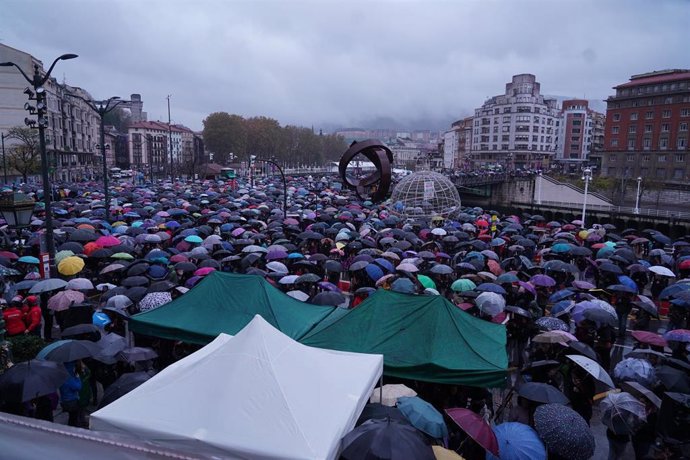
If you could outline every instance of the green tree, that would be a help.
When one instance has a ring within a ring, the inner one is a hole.
[[[215,162],[221,164],[227,163],[229,153],[233,153],[240,158],[246,157],[247,151],[247,130],[244,118],[238,115],[231,115],[226,112],[216,112],[211,114],[204,120],[203,137],[205,145],[207,151],[213,153]]]
[[[28,179],[28,175],[40,171],[41,164],[39,139],[37,130],[26,127],[17,126],[9,129],[6,139],[12,139],[17,142],[10,146],[6,146],[7,152],[7,162],[8,168],[16,169],[22,176],[25,183]]]
[[[126,133],[128,128],[131,123],[131,116],[128,111],[124,110],[120,107],[116,107],[115,109],[105,114],[104,119],[104,123],[107,127],[107,125],[114,126],[118,132],[122,133]]]
[[[266,158],[279,157],[282,129],[278,121],[262,116],[250,118],[245,121],[247,136],[247,152],[252,155]]]

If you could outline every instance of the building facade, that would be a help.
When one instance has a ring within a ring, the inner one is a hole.
[[[688,147],[690,116],[690,69],[673,69],[653,72],[632,76],[629,82],[614,87],[615,95],[608,97],[601,173],[607,176],[621,178],[632,178],[641,177],[645,180],[684,183],[690,178],[690,167]]]
[[[450,130],[444,133],[443,144],[443,166],[446,169],[459,170],[469,170],[471,166],[471,160],[470,155],[472,143],[473,117],[468,117],[452,123]]]
[[[544,97],[540,92],[540,85],[533,74],[520,74],[512,77],[512,81],[508,83],[504,94],[490,98],[479,108],[475,110],[471,148],[472,168],[480,168],[495,165],[503,165],[510,169],[524,168],[537,169],[547,168],[556,152],[557,139],[560,117],[557,100]]]
[[[562,101],[557,141],[555,161],[565,173],[578,173],[589,163],[591,154],[601,148],[601,140],[603,136],[603,125],[604,115],[590,109],[588,100],[572,99]]]

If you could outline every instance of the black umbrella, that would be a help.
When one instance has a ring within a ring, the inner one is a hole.
[[[72,241],[64,243],[58,247],[58,251],[68,250],[73,252],[75,254],[82,254],[84,249],[82,244],[78,242]]]
[[[535,361],[524,367],[520,372],[524,374],[528,374],[535,371],[539,371],[543,370],[547,368],[559,366],[561,362],[554,360],[541,360],[539,361]]]
[[[598,358],[597,354],[592,347],[582,342],[576,341],[572,341],[568,343],[568,346],[580,354],[593,360],[598,362]]]
[[[314,296],[310,303],[317,305],[330,306],[337,306],[345,303],[346,299],[344,295],[338,292],[332,291],[326,291],[318,293]]]
[[[93,342],[86,340],[62,340],[54,342],[47,346],[38,353],[37,358],[45,359],[50,361],[61,362],[69,362],[97,355],[100,351],[100,347]]]
[[[655,374],[657,378],[665,388],[667,391],[685,393],[690,393],[690,378],[684,371],[665,365],[663,365],[656,368],[656,372]]]
[[[185,273],[193,272],[197,270],[198,267],[193,263],[189,262],[179,262],[174,266],[175,270],[179,270]]]
[[[134,265],[130,265],[128,269],[127,270],[127,276],[130,277],[136,277],[145,274],[148,270],[150,266],[148,263],[138,263]]]
[[[168,291],[174,289],[177,285],[170,281],[165,280],[163,281],[159,281],[154,283],[147,289],[147,293],[158,292],[163,292]]]
[[[339,273],[343,272],[343,267],[341,263],[339,261],[335,260],[326,260],[324,263],[324,268],[326,272]]]
[[[133,363],[139,361],[144,361],[154,359],[158,357],[158,355],[153,349],[145,347],[131,347],[123,350],[117,354],[117,358],[121,360],[126,362]]]
[[[367,421],[350,432],[342,440],[341,458],[347,460],[409,459],[422,460],[435,460],[435,456],[431,447],[426,442],[421,432],[409,425],[397,422],[388,418],[384,420],[373,419]]]
[[[38,359],[17,363],[0,375],[0,393],[2,401],[11,402],[25,402],[37,397],[49,394],[55,392],[70,376],[62,364],[52,361],[47,361]]]
[[[518,394],[524,398],[536,402],[545,403],[568,404],[569,400],[564,394],[554,387],[548,384],[544,383],[527,382],[522,384],[517,390]]]
[[[359,418],[356,423],[356,427],[369,420],[375,419],[384,420],[388,418],[394,421],[404,424],[409,424],[409,422],[405,416],[396,407],[392,407],[377,403],[367,403],[365,406]]]
[[[99,236],[95,232],[88,230],[82,229],[78,229],[71,233],[69,237],[70,241],[77,242],[86,242],[95,241]]]
[[[534,427],[549,453],[557,455],[561,458],[566,458],[572,460],[588,460],[594,455],[595,447],[594,437],[587,423],[583,417],[569,407],[558,404],[543,404],[536,409],[534,415]]]
[[[122,286],[129,287],[145,286],[149,284],[149,278],[142,276],[131,276],[124,279],[121,283]]]
[[[604,262],[606,263],[603,263],[598,267],[600,271],[605,271],[610,273],[619,275],[624,274],[622,270],[619,266],[612,263]]]
[[[612,314],[605,310],[597,308],[590,308],[585,310],[583,314],[584,318],[588,319],[594,322],[599,325],[603,325],[616,326],[616,318]]]
[[[139,302],[146,294],[148,289],[143,286],[137,286],[127,289],[123,294],[135,303]]]
[[[621,284],[616,284],[606,287],[606,290],[614,292],[629,293],[634,294],[638,291],[637,290],[632,288],[629,286]]]
[[[96,325],[92,324],[79,324],[74,326],[64,329],[61,334],[61,338],[71,338],[78,337],[84,335],[98,334],[97,341],[100,336],[100,329]]]
[[[104,407],[118,399],[134,389],[152,377],[152,375],[147,372],[136,372],[132,373],[126,373],[121,376],[106,389],[100,403],[99,408]]]
[[[314,283],[320,281],[321,281],[322,278],[315,274],[311,273],[306,273],[306,274],[299,276],[295,281],[296,284],[303,283]]]

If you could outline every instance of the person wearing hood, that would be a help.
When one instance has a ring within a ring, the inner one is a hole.
[[[30,334],[36,336],[40,336],[42,313],[37,297],[32,295],[27,297],[24,302],[24,306],[22,309],[24,322],[26,327],[25,334]]]
[[[79,403],[80,399],[80,393],[82,386],[82,382],[78,374],[77,363],[73,361],[63,364],[69,375],[68,379],[60,386],[60,396],[62,409],[69,414],[68,426],[80,427],[80,422],[82,409]]]
[[[5,326],[8,336],[15,336],[23,334],[26,330],[25,324],[24,324],[22,311],[20,309],[22,300],[21,297],[14,297],[9,305],[4,308],[3,313],[3,318],[5,322]]]

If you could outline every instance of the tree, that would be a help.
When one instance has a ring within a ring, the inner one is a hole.
[[[38,132],[34,129],[20,126],[16,126],[9,129],[6,139],[12,139],[17,142],[8,148],[7,163],[8,168],[13,168],[21,174],[24,182],[28,182],[28,175],[40,171],[41,163]]]
[[[250,118],[245,121],[247,136],[247,152],[252,155],[265,158],[278,158],[280,149],[280,140],[282,128],[277,120],[261,116]]]
[[[128,128],[131,123],[131,115],[126,111],[119,107],[118,107],[104,115],[104,125],[114,126],[118,132],[122,133],[126,133]]]
[[[216,112],[211,114],[204,120],[203,139],[207,151],[214,153],[214,160],[216,163],[223,164],[227,162],[228,154],[233,153],[238,157],[242,157],[246,156],[247,150],[247,131],[244,118],[238,115],[231,115],[226,112]]]

